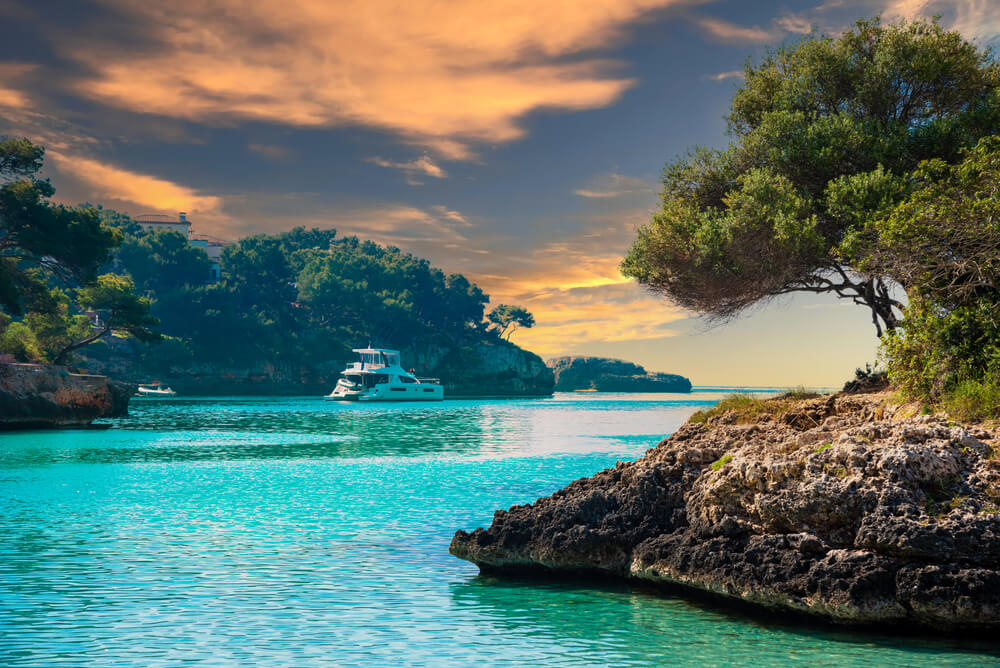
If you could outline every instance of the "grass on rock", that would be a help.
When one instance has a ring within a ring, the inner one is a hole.
[[[755,423],[762,415],[769,415],[777,417],[790,411],[800,400],[816,398],[822,395],[801,387],[791,389],[778,396],[770,398],[761,398],[745,393],[735,393],[724,398],[710,408],[694,413],[689,420],[693,423],[702,423],[731,411],[735,412],[735,424]]]

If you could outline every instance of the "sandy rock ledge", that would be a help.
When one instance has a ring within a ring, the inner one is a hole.
[[[776,609],[806,613],[845,623],[906,623],[942,629],[982,630],[1000,627],[1000,442],[992,429],[954,424],[945,416],[914,415],[913,407],[894,407],[888,394],[843,394],[774,403],[774,409],[748,422],[733,410],[700,423],[689,422],[634,463],[621,463],[528,505],[497,511],[490,528],[456,532],[449,551],[492,572],[600,573],[640,581],[690,587]]]

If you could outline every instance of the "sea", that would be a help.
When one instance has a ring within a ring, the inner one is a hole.
[[[1000,645],[983,639],[891,631],[846,629],[735,608],[712,601],[594,579],[567,580],[487,576],[447,552],[454,531],[490,525],[494,510],[533,501],[618,462],[635,459],[681,425],[691,413],[714,403],[733,388],[697,388],[690,394],[561,393],[547,398],[464,400],[419,404],[338,404],[315,397],[134,399],[128,416],[84,429],[0,433],[0,666],[182,666],[499,665],[562,666],[646,665],[757,666],[997,666]]]

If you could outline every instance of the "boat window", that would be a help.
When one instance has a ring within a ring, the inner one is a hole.
[[[401,382],[405,384],[412,383],[417,383],[416,379],[408,376],[399,376],[400,383]]]
[[[364,385],[368,388],[374,387],[376,384],[389,383],[389,376],[386,374],[365,374],[364,379]]]
[[[404,392],[408,390],[406,388],[398,387],[391,387],[390,390],[393,391]]]

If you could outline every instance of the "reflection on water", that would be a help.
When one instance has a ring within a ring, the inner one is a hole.
[[[303,665],[338,663],[526,663],[530,664],[741,663],[754,658],[787,665],[933,662],[945,665],[982,665],[991,659],[981,644],[817,630],[792,624],[768,624],[675,598],[602,583],[595,586],[479,577],[475,568],[446,554],[453,530],[489,524],[494,509],[533,500],[622,459],[634,459],[720,392],[686,395],[560,395],[546,399],[389,406],[328,403],[313,399],[181,399],[135,401],[131,416],[100,430],[40,431],[0,435],[0,665],[170,665],[207,659],[220,664]]]

